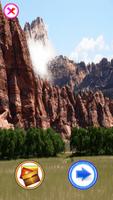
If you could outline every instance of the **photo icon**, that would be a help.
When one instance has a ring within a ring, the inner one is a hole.
[[[22,188],[27,189],[33,189],[40,186],[42,183],[44,179],[44,172],[42,168],[39,163],[32,161],[24,161],[26,162],[22,162],[16,169],[15,174],[16,181]]]

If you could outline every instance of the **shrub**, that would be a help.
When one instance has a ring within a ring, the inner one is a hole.
[[[100,127],[101,128],[90,127],[86,129],[80,128],[73,128],[72,131],[71,139],[70,143],[70,147],[73,152],[74,153],[78,155],[87,155],[85,156],[92,155],[113,155],[113,128],[108,128],[108,129]]]
[[[28,158],[31,157],[42,157],[46,156],[47,157],[52,156],[56,156],[56,155],[64,150],[64,143],[60,135],[51,129],[43,130],[45,129],[37,128],[31,128],[27,130],[26,131],[22,129],[17,129],[13,130],[11,129],[7,130],[5,129],[1,130],[0,128],[0,158],[3,159],[12,159],[24,157]]]

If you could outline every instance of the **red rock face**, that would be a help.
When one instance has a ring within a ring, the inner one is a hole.
[[[2,72],[0,75],[1,99],[1,113],[8,109],[9,113],[11,117],[10,122],[16,126],[23,127],[28,127],[34,125],[35,127],[35,111],[34,104],[35,100],[34,89],[34,75],[32,70],[31,63],[27,46],[25,36],[19,24],[17,19],[15,20],[7,20],[3,15],[1,11],[0,12],[0,45],[1,43],[0,50],[0,64]]]
[[[113,102],[108,99],[109,98],[104,98],[102,92],[96,92],[94,95],[92,92],[88,93],[82,93],[76,96],[71,85],[59,88],[58,86],[53,86],[49,83],[39,78],[40,77],[36,78],[33,71],[31,63],[25,35],[21,28],[17,19],[13,20],[7,20],[0,10],[0,127],[3,128],[24,127],[22,128],[36,127],[40,127],[45,128],[52,127],[56,130],[60,132],[63,137],[67,139],[71,136],[71,127],[78,126],[86,127],[89,126],[102,126],[109,127],[113,126]]]

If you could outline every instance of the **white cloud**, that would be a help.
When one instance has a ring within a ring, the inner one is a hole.
[[[110,53],[113,51],[111,51],[113,48],[112,49],[111,45],[106,44],[105,40],[103,36],[104,35],[102,35],[98,36],[95,40],[95,38],[83,38],[80,42],[76,47],[74,51],[73,51],[69,57],[77,62],[83,61],[87,63],[92,62],[96,62],[96,63],[100,61],[103,57],[106,57],[111,58],[111,57]]]
[[[50,60],[54,58],[56,54],[55,50],[52,45],[50,41],[48,40],[47,40],[45,45],[40,41],[39,40],[35,41],[35,40],[31,38],[29,39],[28,40],[28,45],[30,53],[31,58],[35,73],[38,75],[40,75],[40,77],[44,79],[48,79],[49,80],[51,78],[49,72],[48,73],[48,69],[47,65]]]

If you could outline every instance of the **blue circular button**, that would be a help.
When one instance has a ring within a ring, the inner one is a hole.
[[[69,180],[73,187],[74,187],[81,190],[86,190],[90,188],[96,184],[98,177],[98,173],[96,168],[91,162],[83,160],[82,160],[80,161],[79,161],[75,163],[69,168],[68,177]]]

